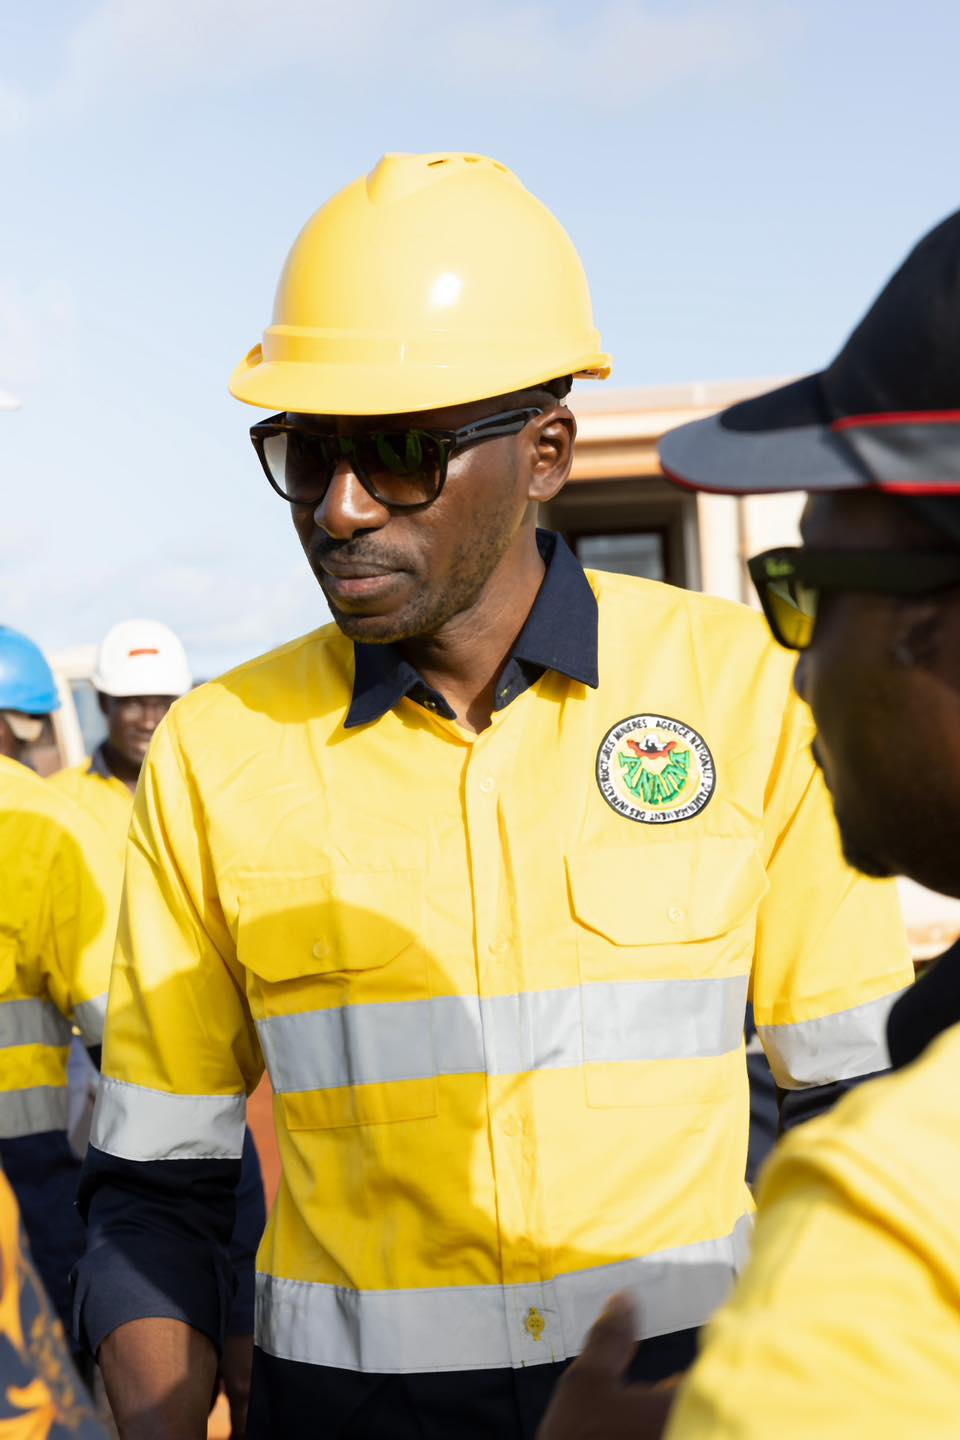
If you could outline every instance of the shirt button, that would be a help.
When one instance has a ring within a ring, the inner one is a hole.
[[[325,959],[328,953],[326,944],[321,941],[317,941],[312,948],[312,953],[314,958],[321,961]]]
[[[524,1320],[524,1327],[533,1340],[537,1342],[541,1341],[546,1327],[545,1316],[535,1307],[530,1307]]]
[[[438,709],[438,706],[435,700],[427,698],[422,703],[424,708],[435,713]]]
[[[489,944],[489,951],[492,955],[499,956],[505,955],[511,949],[511,942],[509,938],[505,937],[501,937]]]
[[[668,911],[668,917],[671,922],[675,924],[683,920],[686,912],[679,906],[671,906]]]
[[[502,1129],[505,1134],[510,1137],[515,1137],[519,1132],[520,1127],[517,1118],[512,1115],[507,1115],[502,1121]]]
[[[481,781],[479,787],[483,793],[488,794],[492,792],[495,787],[495,782],[493,776],[485,776]]]

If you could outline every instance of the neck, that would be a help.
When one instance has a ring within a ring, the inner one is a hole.
[[[104,755],[109,769],[114,777],[122,781],[131,792],[135,792],[141,769],[140,763],[135,763],[116,749],[108,738],[104,743]]]
[[[403,641],[398,647],[406,659],[418,669],[425,682],[443,694],[454,710],[460,723],[477,734],[490,725],[497,682],[533,606],[546,571],[536,543],[535,529],[525,529],[490,577],[473,606],[452,618],[436,635],[416,637]]]

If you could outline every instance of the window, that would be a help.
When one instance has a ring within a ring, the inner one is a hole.
[[[571,535],[574,550],[584,567],[661,581],[667,578],[666,534],[660,530]]]

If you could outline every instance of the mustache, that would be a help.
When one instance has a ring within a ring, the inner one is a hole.
[[[321,560],[335,556],[338,561],[347,564],[369,565],[394,570],[402,570],[407,568],[406,558],[390,547],[363,537],[339,542],[324,536],[315,540],[310,547],[310,559]]]

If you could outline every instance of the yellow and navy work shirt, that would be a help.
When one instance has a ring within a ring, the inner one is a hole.
[[[960,1025],[954,1025],[914,1064],[852,1094],[830,1114],[802,1128],[782,1142],[761,1181],[755,1250],[731,1303],[719,1313],[706,1333],[703,1352],[683,1389],[667,1431],[668,1440],[794,1440],[904,1439],[950,1440],[957,1434],[960,1411],[960,1150],[956,1099],[960,1086]],[[953,1014],[957,1011],[959,954],[953,956]]]
[[[73,802],[58,793],[24,766],[0,756],[0,1140],[67,1128],[67,1058],[73,1022],[90,1048],[101,1044],[114,936],[112,894],[117,887],[116,868],[103,835]]]
[[[0,1157],[19,1201],[34,1257],[53,1304],[67,1325],[70,1318],[69,1272],[83,1249],[83,1228],[75,1208],[79,1163],[68,1143],[68,1056],[74,1024],[94,1054],[101,1042],[115,929],[116,866],[101,831],[69,799],[57,793],[25,767],[0,756]]]
[[[67,795],[96,820],[105,833],[117,860],[116,873],[121,879],[134,795],[125,783],[113,774],[108,765],[103,744],[83,764],[62,770],[50,777],[48,783]],[[116,901],[119,907],[119,888]]]
[[[856,877],[842,862],[828,797],[811,758],[812,719],[791,691],[790,658],[769,643],[763,621],[747,609],[638,579],[584,572],[558,541],[537,600],[506,667],[489,729],[470,734],[410,665],[325,627],[198,690],[176,704],[155,735],[135,804],[101,1085],[84,1193],[93,1232],[78,1295],[91,1344],[131,1314],[131,1289],[147,1284],[144,1314],[176,1314],[216,1336],[220,1219],[184,1213],[187,1180],[213,1188],[239,1154],[245,1099],[267,1064],[274,1089],[283,1179],[259,1255],[257,1345],[272,1358],[381,1374],[536,1366],[575,1354],[605,1297],[625,1286],[638,1294],[647,1335],[700,1325],[725,1297],[747,1251],[753,1205],[744,1180],[749,1110],[742,1034],[747,996],[780,1086],[803,1090],[884,1068],[884,1018],[912,974],[893,887]]]

